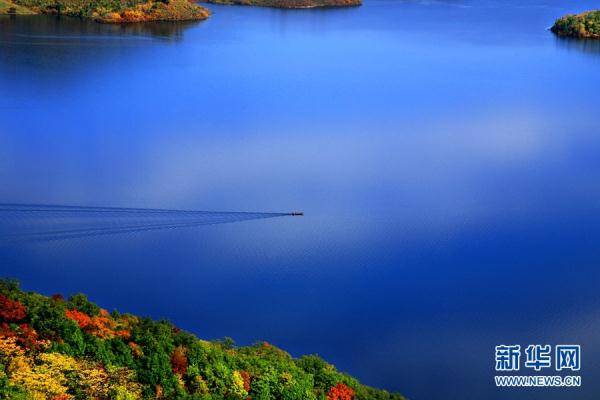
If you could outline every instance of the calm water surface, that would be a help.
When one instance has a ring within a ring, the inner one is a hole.
[[[166,318],[204,338],[232,337],[241,345],[265,339],[297,355],[316,352],[369,384],[401,392],[414,399],[596,399],[600,391],[600,246],[600,44],[557,39],[546,30],[560,14],[598,7],[599,3],[550,0],[414,1],[366,0],[363,8],[295,11],[210,6],[214,14],[207,22],[120,27],[46,17],[0,18],[0,202],[245,211],[305,211],[306,216],[183,229],[0,247],[0,275],[18,277],[25,289],[49,294],[83,292],[107,308]],[[499,391],[493,387],[493,347],[502,343],[565,343],[583,345],[583,389]]]

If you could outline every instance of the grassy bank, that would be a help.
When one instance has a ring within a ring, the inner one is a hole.
[[[600,9],[579,14],[565,16],[557,20],[551,29],[553,32],[559,36],[579,38],[583,38],[600,39]]]
[[[208,18],[210,12],[205,8],[187,0],[55,0],[0,0],[0,13],[5,14],[59,14],[68,16],[93,19],[99,22],[112,23],[118,23],[152,21],[175,21],[202,20]]]
[[[206,0],[207,2],[216,4],[237,5],[260,6],[264,7],[285,8],[306,8],[329,7],[339,7],[358,6],[362,4],[362,0]]]
[[[48,297],[35,293],[22,291],[14,281],[0,281],[0,398],[18,400],[83,400],[88,399],[105,400],[166,399],[201,400],[402,400],[402,396],[362,385],[355,379],[336,370],[334,366],[314,355],[294,358],[284,351],[265,342],[260,342],[252,346],[236,347],[230,339],[219,341],[205,341],[179,329],[167,321],[157,321],[115,311],[109,313],[91,302],[83,295],[76,295],[66,299],[59,295]]]

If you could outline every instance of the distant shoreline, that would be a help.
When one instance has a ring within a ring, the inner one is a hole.
[[[275,8],[292,9],[302,9],[325,8],[355,7],[362,5],[362,0],[204,0],[205,2],[213,4],[228,5],[254,6]]]

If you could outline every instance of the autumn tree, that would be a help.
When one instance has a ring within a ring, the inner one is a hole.
[[[330,388],[326,398],[328,400],[352,400],[354,396],[354,390],[343,383],[338,383],[338,384]]]
[[[243,380],[243,386],[245,391],[248,392],[250,391],[252,377],[248,371],[242,370],[244,371],[240,371],[240,374]]]
[[[171,363],[174,374],[185,375],[188,367],[188,360],[186,354],[186,349],[181,346],[177,346],[173,351],[171,358]]]
[[[76,322],[80,328],[85,329],[91,326],[92,325],[92,321],[90,316],[85,313],[79,311],[75,309],[71,309],[73,310],[66,310],[65,313],[66,317]]]
[[[23,320],[26,316],[27,311],[25,307],[18,301],[9,299],[5,296],[0,294],[0,319],[7,322],[17,322]]]

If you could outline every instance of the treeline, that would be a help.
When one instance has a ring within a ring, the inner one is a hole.
[[[23,400],[114,399],[119,400],[154,399],[219,400],[223,399],[290,400],[401,400],[402,396],[362,385],[355,379],[336,370],[334,366],[314,355],[305,356],[295,359],[282,350],[265,342],[245,347],[236,347],[232,340],[206,341],[179,329],[167,321],[157,321],[128,314],[110,313],[91,302],[82,293],[66,299],[59,295],[49,297],[20,290],[18,283],[10,280],[0,280],[0,398]]]

